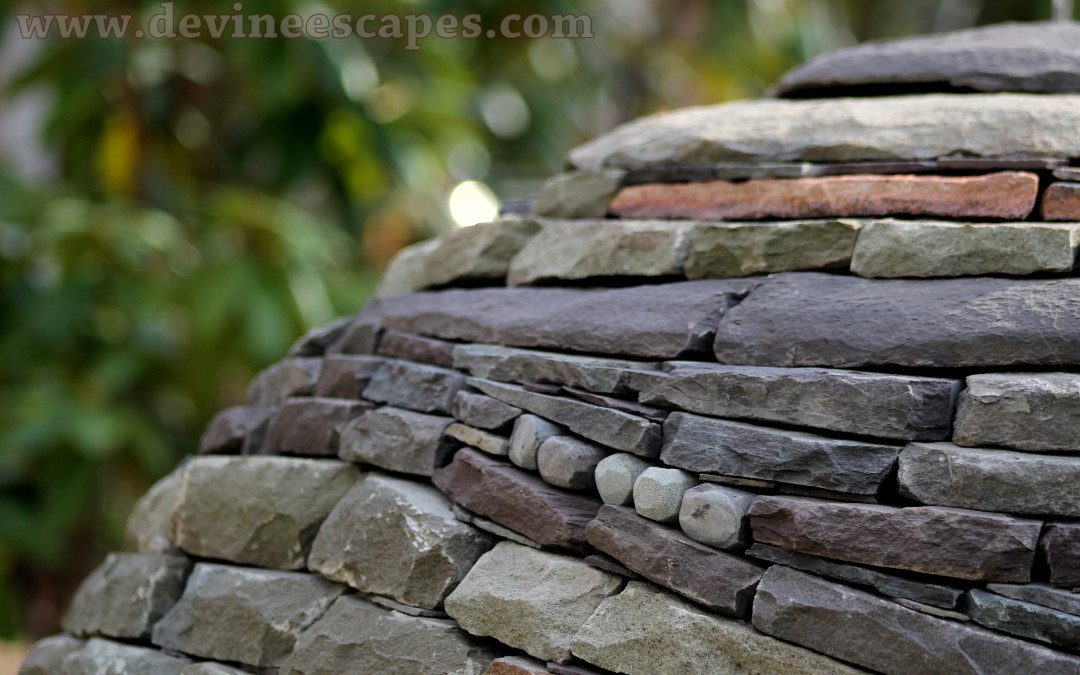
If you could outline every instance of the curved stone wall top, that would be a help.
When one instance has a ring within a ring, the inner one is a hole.
[[[823,55],[789,72],[778,84],[776,94],[787,97],[815,97],[845,93],[885,93],[902,89],[906,91],[951,91],[1066,93],[1080,91],[1080,23],[1059,21],[1032,23],[1010,23],[896,40],[870,42]]]
[[[650,116],[624,125],[571,151],[568,159],[575,168],[594,171],[607,168],[637,170],[668,166],[702,166],[718,162],[776,162],[799,161],[840,162],[888,160],[921,160],[953,155],[989,157],[1032,156],[1063,158],[1080,157],[1080,95],[984,94],[930,94],[910,96],[813,100],[764,100],[695,107]]]

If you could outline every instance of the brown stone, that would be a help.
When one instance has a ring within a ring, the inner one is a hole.
[[[1080,182],[1059,182],[1051,185],[1044,191],[1041,211],[1044,219],[1050,221],[1080,221]]]
[[[751,220],[777,218],[785,219],[899,215],[991,219],[1024,219],[1033,209],[1038,193],[1038,177],[1031,172],[1000,172],[976,176],[867,175],[753,180],[740,183],[725,181],[673,184],[651,184],[626,187],[618,193],[611,206],[612,213],[624,218],[679,218],[709,220]]]
[[[453,343],[399,331],[386,331],[380,340],[377,351],[379,355],[416,361],[449,368],[453,366]]]
[[[381,357],[365,355],[332,354],[325,357],[314,391],[315,396],[348,399],[359,399],[363,390],[368,384],[373,376],[387,361]]]
[[[265,450],[271,454],[281,454],[336,457],[338,453],[340,434],[346,425],[364,412],[373,408],[372,404],[355,400],[342,399],[297,397],[289,399],[282,405],[271,421],[265,437]]]
[[[266,406],[234,406],[222,410],[211,420],[200,439],[198,451],[201,454],[235,454],[240,452],[247,436],[267,423],[274,409]]]
[[[745,560],[691,540],[680,532],[640,517],[630,508],[605,504],[586,530],[589,543],[619,561],[631,570],[652,581],[718,612],[735,616],[745,615],[753,599],[754,589],[763,572],[761,568]]]
[[[1071,587],[1080,586],[1080,523],[1048,523],[1039,543],[1040,555],[1049,571],[1049,581],[1055,585]]]
[[[806,498],[761,496],[748,510],[754,541],[771,544],[787,550],[867,565],[973,580],[1025,582],[1029,580],[1041,523],[1000,514],[941,507],[898,508],[873,504],[835,503]]]
[[[452,462],[447,466],[435,472],[432,480],[450,499],[473,512],[525,536],[542,545],[583,551],[586,543],[585,528],[600,508],[600,502],[584,496],[559,490],[537,477],[467,448],[457,452]]]

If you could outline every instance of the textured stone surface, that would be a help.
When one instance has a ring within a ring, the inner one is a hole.
[[[475,635],[492,637],[509,646],[521,649],[540,659],[562,662],[569,660],[571,640],[603,599],[619,591],[622,585],[622,579],[589,566],[577,559],[536,550],[508,542],[502,542],[481,558],[458,587],[446,600],[446,611],[467,631]]]
[[[356,480],[358,472],[355,467],[339,461],[272,457],[199,457],[190,461],[185,468],[174,518],[176,546],[196,556],[228,560],[233,562],[285,569],[302,569],[317,527]]]
[[[1036,604],[1000,596],[973,588],[968,594],[967,610],[972,620],[989,628],[1053,645],[1075,650],[1080,649],[1080,617]]]
[[[182,556],[129,553],[112,553],[82,582],[60,624],[66,632],[80,636],[101,635],[110,637],[135,639],[149,637],[151,628],[172,606],[180,596],[191,565],[187,558]]]
[[[379,311],[387,327],[446,339],[524,347],[672,359],[683,354],[708,350],[718,319],[758,282],[751,280],[718,280],[611,289],[528,288],[463,290],[420,293],[381,301]]]
[[[956,608],[959,600],[963,594],[963,590],[939,584],[918,581],[863,567],[831,561],[826,559],[788,551],[765,544],[755,544],[747,550],[747,555],[771,563],[779,564],[815,574],[870,588],[885,596],[909,600],[926,605],[949,609]]]
[[[589,490],[595,487],[594,475],[597,465],[609,454],[603,448],[570,436],[553,436],[546,439],[540,446],[537,452],[537,468],[542,478],[547,482],[558,487],[574,490]]]
[[[601,218],[606,215],[611,199],[621,186],[625,175],[623,171],[610,170],[594,172],[573,171],[553,176],[545,181],[537,198],[535,209],[536,215],[552,218]]]
[[[356,355],[370,355],[375,353],[382,331],[381,321],[376,310],[378,305],[377,301],[367,304],[361,313],[326,350],[326,356],[337,354]]]
[[[440,238],[437,246],[427,258],[423,275],[424,287],[440,286],[456,282],[470,280],[501,279],[506,276],[511,260],[537,231],[538,225],[533,219],[509,217],[493,222],[458,228]]]
[[[698,484],[696,477],[682,470],[659,467],[651,467],[643,471],[634,482],[633,495],[634,510],[640,515],[654,521],[672,523],[678,520],[679,514],[684,492]]]
[[[960,396],[952,440],[959,445],[970,446],[993,445],[1035,452],[1080,452],[1080,442],[1077,432],[1080,427],[1080,375],[1068,373],[987,373],[967,376],[965,389]]]
[[[446,497],[432,486],[377,474],[367,474],[338,503],[321,527],[312,545],[308,568],[332,580],[346,583],[362,592],[378,594],[412,606],[435,609],[475,562],[493,543],[490,537],[457,520]]]
[[[508,454],[509,448],[508,438],[459,423],[453,423],[446,428],[445,435],[466,445],[496,456],[504,456]]]
[[[609,208],[621,218],[669,218],[715,220],[743,220],[865,217],[898,215],[988,219],[1025,219],[1035,205],[1039,183],[1036,174],[1023,172],[1001,172],[977,176],[867,175],[832,176],[789,179],[759,179],[742,182],[712,181],[692,183],[659,183],[628,186],[617,194]]]
[[[570,152],[570,161],[576,168],[593,170],[607,168],[634,169],[669,165],[706,166],[716,162],[766,162],[800,160],[830,162],[933,159],[950,154],[991,157],[1038,156],[1061,158],[1080,156],[1080,137],[1075,132],[1080,123],[1080,96],[994,95],[931,95],[792,101],[766,99],[688,108],[635,120]]]
[[[781,566],[773,566],[764,574],[754,603],[753,626],[762,632],[877,671],[894,674],[923,672],[974,673],[1071,673],[1080,667],[1080,658],[986,630],[973,625],[939,618],[905,608],[896,603]]]
[[[456,419],[472,427],[489,430],[500,430],[505,428],[515,421],[522,413],[521,409],[509,405],[485,395],[466,391],[460,391],[455,395],[452,405],[453,414]]]
[[[311,395],[319,378],[322,360],[318,358],[308,357],[296,357],[285,359],[261,371],[250,384],[247,391],[246,404],[250,406],[274,406],[293,396]]]
[[[443,367],[452,367],[453,343],[399,331],[386,331],[381,338],[376,352],[383,356],[416,361]]]
[[[565,433],[564,428],[537,416],[529,414],[522,414],[515,422],[510,438],[508,454],[511,462],[520,467],[531,470],[538,470],[538,449],[547,438]]]
[[[1048,523],[1039,541],[1040,555],[1049,570],[1049,581],[1056,586],[1080,587],[1080,523]]]
[[[319,377],[314,389],[314,395],[321,397],[348,399],[358,399],[375,373],[385,364],[386,360],[380,357],[367,355],[333,354],[324,357]]]
[[[685,274],[690,279],[736,277],[764,273],[831,268],[846,268],[850,262],[860,222],[849,220],[811,220],[809,221],[753,223],[698,223],[693,227],[692,238],[685,266]]]
[[[672,374],[641,394],[641,402],[674,407],[710,416],[761,420],[885,438],[917,440],[942,440],[948,437],[954,404],[960,385],[959,380],[818,368],[780,368],[745,366],[702,366],[675,370]]]
[[[644,577],[720,613],[742,617],[748,610],[762,570],[748,561],[695,542],[679,532],[642,518],[626,507],[604,505],[588,527],[587,534],[589,543]]]
[[[1080,457],[1044,456],[1018,452],[960,447],[949,443],[912,443],[901,452],[899,460],[898,481],[901,494],[921,503],[1019,514],[1080,517]]]
[[[355,317],[347,316],[337,319],[323,326],[314,327],[301,336],[289,349],[288,355],[305,357],[316,356],[322,356],[330,346],[342,338],[355,321]]]
[[[650,584],[631,581],[619,595],[606,599],[575,636],[572,646],[574,655],[602,668],[621,673],[648,675],[655,673],[783,673],[808,675],[826,673],[854,673],[858,671],[824,656],[761,634],[740,622],[711,614]]]
[[[180,671],[191,663],[187,659],[143,647],[119,643],[98,638],[87,640],[82,648],[71,652],[62,659],[59,669],[49,674],[60,673],[64,675],[99,675],[116,673],[138,675],[172,675]]]
[[[754,493],[727,486],[708,484],[702,484],[687,490],[683,495],[678,517],[680,527],[687,536],[696,541],[721,549],[741,549],[749,539],[749,519],[747,513],[755,497]]]
[[[1039,583],[1025,584],[1006,584],[992,583],[987,585],[987,590],[1000,595],[1058,610],[1080,617],[1080,594]]]
[[[182,464],[159,480],[135,503],[126,525],[126,538],[130,546],[139,552],[163,554],[174,553],[178,551],[174,543],[173,515],[179,503],[185,466]]]
[[[549,672],[544,663],[528,657],[512,656],[495,659],[483,675],[547,675]]]
[[[417,475],[428,476],[445,463],[453,448],[453,442],[444,436],[445,429],[454,421],[448,417],[421,413],[387,406],[366,413],[342,431],[339,455],[342,459],[373,465],[384,469]]]
[[[451,414],[453,397],[464,386],[465,380],[464,376],[451,370],[439,367],[405,361],[391,361],[373,375],[362,396],[366,399],[420,412]]]
[[[595,485],[604,503],[616,505],[632,505],[634,486],[639,476],[652,465],[629,453],[615,453],[601,460],[596,466],[594,474]]]
[[[438,238],[414,244],[399,250],[383,273],[376,291],[376,297],[385,297],[411,293],[424,288],[427,284],[426,275],[427,268],[435,251],[439,248],[440,242]]]
[[[608,394],[623,394],[636,393],[632,379],[643,372],[651,372],[658,367],[658,363],[599,357],[583,356],[486,345],[458,345],[454,351],[454,364],[456,368],[467,370],[475,377],[503,382],[518,383],[541,383],[580,388],[593,392]]]
[[[282,404],[270,422],[264,442],[267,453],[332,457],[337,456],[341,429],[362,413],[373,408],[371,404],[359,401],[346,399],[297,397],[288,399]]]
[[[1052,184],[1043,192],[1042,215],[1045,220],[1052,221],[1080,221],[1080,182],[1062,182]]]
[[[433,480],[436,486],[455,502],[476,513],[544,545],[579,550],[585,545],[585,528],[600,507],[600,502],[581,495],[566,492],[550,486],[540,478],[472,450],[464,449],[457,452],[449,465],[435,473]]]
[[[790,273],[773,276],[721,320],[714,349],[719,362],[743,365],[852,367],[887,364],[914,367],[971,367],[1031,364],[1060,366],[1080,362],[1080,279],[1027,280],[1004,278],[973,278],[930,280],[874,280],[814,273]]]
[[[290,652],[300,632],[321,616],[342,592],[342,586],[308,574],[200,563],[195,566],[181,600],[154,626],[152,640],[155,645],[187,654],[255,666],[273,666]]]
[[[1006,515],[939,507],[896,508],[882,505],[838,503],[796,497],[762,496],[756,499],[749,512],[753,537],[757,541],[775,545],[788,550],[868,565],[974,580],[1025,582],[1029,580],[1041,522],[1016,518]]]
[[[664,426],[664,446],[660,456],[663,463],[691,471],[776,481],[866,495],[876,494],[895,463],[899,448],[870,442],[836,439],[808,433],[764,427],[726,420],[707,418],[684,413],[673,413]]]
[[[471,639],[450,620],[407,616],[398,612],[384,610],[356,597],[343,597],[337,599],[327,612],[299,636],[293,652],[281,664],[281,673],[420,673],[434,675],[446,673],[461,673],[465,675],[480,675],[495,656]]]
[[[267,423],[273,408],[262,406],[234,406],[225,409],[215,415],[204,431],[199,442],[198,453],[203,454],[235,454],[240,452],[248,433]]]
[[[585,438],[612,448],[654,458],[660,450],[661,426],[640,417],[615,410],[585,403],[573,399],[530,392],[520,387],[472,378],[468,383],[490,396],[565,426],[573,432]]]
[[[55,635],[38,640],[31,646],[18,670],[18,675],[54,675],[61,672],[61,662],[67,655],[80,649],[85,645],[83,641],[67,635]]]
[[[1063,181],[1080,182],[1080,167],[1074,166],[1059,166],[1053,170],[1053,176]]]
[[[509,285],[524,285],[546,280],[577,280],[611,277],[663,277],[681,274],[688,250],[692,224],[657,221],[598,220],[581,221],[546,221],[540,231],[518,254],[511,263],[508,280]]]
[[[1038,273],[1067,272],[1073,269],[1080,226],[1026,223],[986,223],[918,222],[894,220],[867,222],[860,231],[851,262],[851,270],[860,276],[885,278],[908,277],[943,277],[991,274],[1025,275]]]

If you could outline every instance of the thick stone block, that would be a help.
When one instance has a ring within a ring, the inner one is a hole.
[[[175,543],[173,519],[180,498],[185,464],[181,465],[159,480],[135,503],[126,525],[126,538],[129,545],[135,550],[142,553],[169,554],[178,552]]]
[[[199,454],[238,454],[242,450],[245,439],[249,433],[267,424],[273,412],[273,408],[264,406],[233,406],[223,410],[216,415],[207,426],[200,439],[198,450]]]
[[[808,498],[759,496],[749,510],[753,540],[778,546],[787,550],[867,565],[973,580],[1025,582],[1029,580],[1041,522],[997,514],[940,507],[897,508],[873,504],[833,503]]]
[[[1052,221],[1080,221],[1080,182],[1059,182],[1051,185],[1043,192],[1042,215],[1045,220]]]
[[[452,367],[452,356],[454,344],[441,340],[399,331],[386,331],[380,339],[377,352],[381,356],[420,362],[443,367]]]
[[[386,359],[377,356],[344,354],[331,354],[324,358],[319,377],[314,389],[314,396],[344,399],[359,399],[374,374],[386,363]]]
[[[546,439],[540,446],[537,452],[537,468],[542,478],[547,482],[558,487],[574,490],[592,490],[595,486],[594,474],[597,466],[609,453],[603,448],[570,436],[553,436]]]
[[[312,394],[320,375],[322,359],[313,357],[290,357],[261,371],[250,384],[247,391],[246,402],[247,406],[275,406],[292,396],[304,396]]]
[[[436,469],[444,465],[453,448],[453,442],[444,436],[445,429],[453,422],[452,418],[422,413],[386,406],[366,413],[358,419],[345,427],[341,434],[339,456],[348,461],[365,463],[388,470],[430,477]]]
[[[1045,607],[1037,604],[1005,597],[977,589],[971,589],[968,594],[967,611],[972,620],[989,628],[1021,637],[1072,650],[1080,650],[1080,616]]]
[[[459,228],[439,238],[437,245],[427,258],[423,270],[423,287],[435,287],[463,281],[488,280],[499,280],[506,277],[512,259],[538,230],[538,222],[529,218],[507,217],[496,221]]]
[[[632,380],[641,374],[655,372],[660,363],[576,355],[485,345],[458,345],[454,351],[454,367],[468,371],[475,377],[502,382],[527,384],[536,383],[578,388],[602,394],[632,394],[637,392]]]
[[[511,462],[520,467],[530,470],[538,470],[538,456],[539,448],[547,438],[567,433],[565,428],[545,420],[540,417],[526,413],[521,415],[515,423],[509,441],[508,455]]]
[[[271,420],[265,436],[264,445],[267,453],[330,457],[336,457],[338,453],[340,433],[343,428],[364,412],[373,408],[372,404],[355,400],[328,398],[299,397],[286,399]]]
[[[702,484],[687,490],[683,495],[678,517],[679,526],[685,534],[695,541],[717,548],[729,550],[741,550],[749,539],[749,524],[748,511],[756,494],[728,486],[709,484]]]
[[[504,429],[510,425],[522,414],[522,410],[487,396],[467,391],[459,391],[455,396],[452,407],[454,417],[465,424],[477,428],[496,431]]]
[[[1080,587],[1080,523],[1048,523],[1039,541],[1040,556],[1049,570],[1049,581],[1055,585],[1071,587]]]
[[[384,271],[375,293],[378,298],[389,297],[411,293],[425,288],[427,284],[427,269],[432,260],[434,252],[440,247],[439,239],[432,239],[407,246],[399,250]]]
[[[390,361],[375,373],[363,393],[364,399],[420,412],[428,413],[451,414],[453,397],[461,390],[465,383],[465,377],[455,371],[439,367],[405,361]]]
[[[688,256],[684,267],[686,276],[691,279],[737,277],[766,273],[833,268],[846,268],[850,263],[860,222],[852,220],[810,220],[810,221],[747,223],[696,223],[694,227]]]
[[[965,389],[960,395],[953,436],[954,443],[965,446],[1000,446],[1034,452],[1080,452],[1080,375],[1068,373],[986,373],[967,376]]]
[[[615,170],[590,172],[582,171],[572,171],[554,176],[546,180],[542,186],[535,207],[536,214],[543,217],[554,218],[601,218],[606,215],[611,199],[621,186],[624,178],[624,172]]]
[[[139,646],[129,645],[98,638],[94,638],[87,641],[83,647],[67,654],[61,661],[58,669],[49,674],[60,673],[64,675],[100,675],[104,673],[129,673],[141,675],[172,675],[185,670],[191,663],[188,659]]]

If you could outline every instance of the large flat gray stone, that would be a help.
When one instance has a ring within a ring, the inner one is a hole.
[[[636,393],[632,379],[643,372],[654,372],[660,364],[651,362],[577,355],[486,345],[457,345],[454,351],[454,364],[456,368],[469,371],[474,377],[502,382],[528,384],[549,384],[579,388],[602,394],[625,394]]]
[[[520,409],[484,395],[467,391],[458,391],[453,401],[453,412],[454,418],[472,427],[489,430],[501,430],[511,425],[522,413]]]
[[[960,395],[953,436],[955,444],[967,446],[1000,446],[1034,452],[1080,452],[1080,375],[1069,373],[986,373],[967,376],[965,389]]]
[[[430,476],[445,463],[453,448],[453,441],[444,436],[445,429],[454,421],[449,417],[423,413],[387,406],[366,413],[343,429],[340,442],[339,455],[342,459],[371,465],[388,470],[424,476]]]
[[[61,672],[61,663],[66,656],[82,648],[85,641],[66,635],[60,634],[40,639],[31,646],[18,670],[18,675],[52,675]]]

